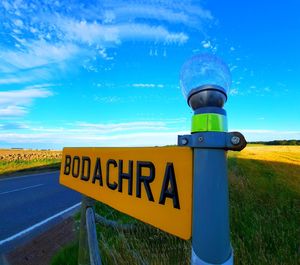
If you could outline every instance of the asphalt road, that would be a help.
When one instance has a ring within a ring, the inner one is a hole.
[[[53,172],[0,179],[0,254],[18,245],[51,226],[57,223],[80,208],[81,194],[65,187],[59,184],[59,171]]]

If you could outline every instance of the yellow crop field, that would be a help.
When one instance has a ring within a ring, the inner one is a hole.
[[[250,145],[246,147],[243,151],[237,153],[233,152],[229,152],[229,156],[235,156],[239,158],[246,159],[250,159],[266,161],[271,161],[275,162],[292,164],[296,165],[300,165],[300,146],[278,146],[256,145],[251,145],[250,143]]]
[[[251,164],[248,169],[247,175],[255,180],[262,179],[266,176],[262,173],[265,171],[270,171],[269,176],[275,176],[277,182],[283,185],[287,185],[296,192],[300,193],[300,146],[277,146],[255,145],[249,144],[243,151],[239,152],[229,152],[229,169],[235,164],[236,158],[241,169],[246,165]],[[231,177],[236,171],[229,170],[229,175],[231,181],[235,183],[238,179]]]
[[[36,150],[14,149],[0,149],[0,175],[10,174],[19,171],[40,169],[50,169],[54,167],[58,169],[59,164],[61,160],[61,156],[62,152],[60,151],[44,150]]]
[[[61,155],[62,153],[61,151],[43,150],[39,150],[9,149],[0,149],[0,159],[4,161],[24,160],[28,160],[28,161],[32,160],[45,159],[61,159]]]

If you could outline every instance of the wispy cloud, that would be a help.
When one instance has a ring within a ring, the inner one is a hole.
[[[236,88],[232,88],[229,90],[229,94],[232,95],[238,95],[239,93],[238,89]]]
[[[27,82],[31,80],[31,77],[21,76],[23,77],[13,77],[7,76],[9,77],[1,78],[0,79],[0,84],[14,84]]]
[[[0,118],[3,117],[9,117],[22,116],[26,114],[27,112],[26,108],[21,106],[12,105],[6,106],[1,106],[1,103],[0,106]]]
[[[122,132],[111,127],[107,126],[107,128],[93,128],[94,125],[85,124],[87,125],[87,127],[83,126],[82,128],[78,127],[76,129],[56,128],[50,129],[42,128],[25,132],[19,131],[18,133],[14,132],[0,132],[0,141],[5,144],[15,146],[15,145],[27,147],[31,144],[35,146],[42,145],[48,148],[60,148],[68,146],[100,146],[98,147],[115,146],[121,147],[124,146],[154,146],[177,145],[177,135],[189,134],[188,130],[169,129],[163,131],[147,129],[147,132],[139,131],[128,131]],[[255,130],[237,130],[244,134],[247,141],[264,141],[288,139],[300,139],[300,131]],[[106,129],[110,130],[114,133],[108,133],[100,134],[99,130],[105,131]]]
[[[7,131],[8,130],[18,130],[27,129],[28,127],[25,123],[19,122],[8,122],[6,123],[0,123],[0,129],[3,130]]]
[[[168,128],[168,121],[162,122],[164,121],[149,121],[145,122],[135,122],[108,124],[100,124],[88,123],[82,122],[77,124],[78,126],[82,128],[87,129],[90,131],[96,131],[101,134],[105,134],[117,132],[136,131],[156,131],[167,130]]]
[[[187,127],[187,120],[183,118],[177,119],[145,121],[135,121],[119,123],[101,123],[79,122],[68,124],[64,123],[64,126],[50,127],[34,126],[26,124],[19,124],[8,126],[0,123],[1,132],[0,133],[0,141],[7,145],[15,145],[27,147],[31,144],[35,146],[43,146],[47,148],[61,148],[65,146],[158,146],[170,144],[177,145],[177,135],[188,134],[190,133]],[[279,130],[257,129],[234,129],[231,131],[239,131],[245,135],[247,141],[266,141],[278,139],[300,139],[300,130]],[[14,126],[18,127],[17,133]]]
[[[11,104],[22,105],[26,105],[31,103],[33,99],[38,98],[43,98],[51,96],[52,94],[49,90],[43,89],[31,88],[27,88],[22,90],[0,91],[0,104]]]
[[[153,1],[141,1],[137,4],[136,2],[119,6],[116,5],[113,9],[106,12],[105,15],[108,19],[108,22],[116,21],[117,19],[122,20],[130,18],[133,19],[143,18],[144,19],[153,19],[170,23],[175,23],[182,24],[195,27],[200,25],[203,20],[212,20],[213,17],[210,11],[204,9],[199,6],[191,5],[190,1],[185,1],[185,3],[161,1],[157,1],[156,6]]]
[[[33,133],[29,134],[15,133],[0,133],[0,141],[7,144],[22,146],[28,147],[31,144],[45,144],[49,147],[61,148],[69,146],[97,146],[101,147],[114,146],[122,147],[133,146],[154,146],[175,145],[177,144],[177,135],[188,133],[185,131],[178,131],[176,132],[156,132],[142,133],[122,134],[110,136],[103,136],[91,135],[79,134],[61,133],[58,138],[56,134],[50,133]]]
[[[28,144],[40,144],[44,146],[60,148],[67,146],[148,146],[172,144],[177,144],[177,135],[188,133],[179,128],[187,121],[184,119],[171,119],[169,120],[147,121],[136,121],[120,123],[114,123],[100,124],[84,122],[79,122],[65,125],[64,127],[60,127],[48,128],[36,126],[26,126],[17,132],[13,128],[5,127],[0,124],[0,128],[2,127],[2,132],[0,132],[0,142],[7,144],[16,144],[20,146],[28,146]]]
[[[212,48],[212,45],[210,41],[209,40],[207,41],[202,41],[201,43],[203,47],[204,48],[209,49],[207,48]]]
[[[164,85],[163,84],[159,84],[145,83],[136,83],[131,85],[133,86],[131,87],[144,88],[164,88]]]
[[[243,133],[246,138],[247,141],[268,141],[275,140],[294,139],[299,139],[300,137],[300,131],[298,130],[278,130],[258,129],[235,129],[231,131],[238,131],[242,133]]]
[[[121,98],[116,96],[94,96],[94,100],[97,102],[104,103],[116,103],[121,101]]]
[[[201,33],[203,23],[213,20],[210,11],[203,8],[197,3],[188,0],[183,3],[178,2],[160,1],[152,1],[112,1],[90,2],[83,5],[53,1],[48,2],[40,1],[31,2],[21,1],[9,2],[1,0],[0,7],[4,13],[0,21],[4,25],[3,30],[7,37],[0,41],[0,69],[7,71],[14,71],[14,69],[25,69],[53,64],[58,64],[83,54],[93,57],[97,55],[106,60],[110,60],[114,58],[108,55],[105,49],[112,46],[119,45],[126,41],[150,41],[154,43],[162,42],[166,45],[185,44],[189,39],[189,28],[197,29]],[[185,27],[171,27],[176,24],[181,24]]]
[[[154,26],[146,24],[134,23],[124,23],[116,25],[105,25],[97,23],[98,22],[89,23],[85,21],[78,21],[71,19],[63,19],[59,21],[59,22],[65,34],[66,38],[73,41],[77,41],[91,45],[96,44],[101,45],[101,47],[105,47],[111,44],[120,44],[124,41],[129,40],[151,40],[156,42],[171,43],[176,43],[183,44],[188,40],[188,36],[182,32],[177,33],[175,32],[171,32],[163,26]]]
[[[18,90],[0,91],[0,117],[19,116],[26,114],[30,105],[35,99],[40,98],[45,98],[53,95],[51,91],[45,88],[35,86],[33,87],[28,87],[24,89]]]
[[[64,61],[65,61],[75,55],[79,50],[77,46],[73,44],[69,43],[59,44],[53,44],[47,43],[44,39],[39,41],[35,41],[25,44],[24,46],[27,50],[6,50],[2,49],[0,52],[0,63],[9,64],[15,68],[20,69],[25,69],[43,66]]]

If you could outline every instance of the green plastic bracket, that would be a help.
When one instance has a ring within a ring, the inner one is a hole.
[[[208,113],[204,114],[197,114],[192,117],[192,128],[191,132],[193,133],[198,132],[210,132],[208,131],[215,132],[226,132],[228,131],[227,124],[227,117],[223,115],[214,113]]]

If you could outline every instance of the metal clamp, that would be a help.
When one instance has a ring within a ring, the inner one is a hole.
[[[244,137],[241,133],[237,132],[200,132],[187,135],[178,135],[178,146],[187,146],[195,148],[214,149],[220,149],[236,151],[241,151],[246,147],[247,143]]]

